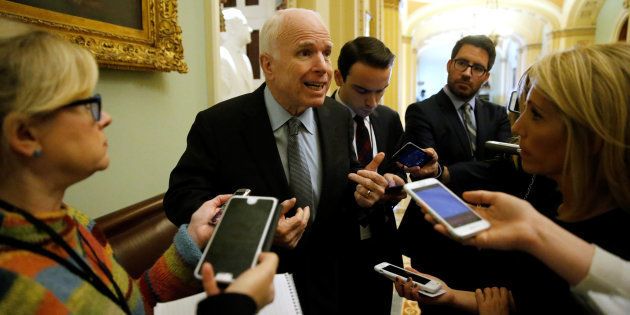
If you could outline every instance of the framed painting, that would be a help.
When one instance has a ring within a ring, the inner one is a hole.
[[[0,16],[15,19],[49,29],[70,41],[83,46],[92,51],[101,66],[120,69],[160,71],[176,71],[183,73],[188,71],[183,54],[182,33],[177,21],[177,0],[9,0],[0,0]]]

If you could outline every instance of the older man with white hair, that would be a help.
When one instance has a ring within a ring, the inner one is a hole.
[[[193,212],[214,196],[244,187],[251,189],[254,195],[273,196],[285,201],[276,232],[273,250],[280,255],[280,272],[294,272],[299,297],[305,314],[337,314],[349,308],[340,301],[359,288],[347,289],[355,276],[346,250],[359,234],[359,218],[381,198],[388,183],[386,179],[375,171],[383,154],[364,170],[359,170],[352,147],[353,127],[349,111],[345,107],[326,96],[332,76],[330,58],[332,43],[329,32],[317,13],[303,9],[280,10],[265,23],[261,31],[260,62],[266,81],[256,91],[220,103],[198,114],[189,134],[187,148],[171,175],[169,189],[164,200],[167,215],[176,224],[186,223]]]

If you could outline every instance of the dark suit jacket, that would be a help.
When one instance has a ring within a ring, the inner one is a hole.
[[[362,300],[361,307],[357,306],[352,313],[361,314],[391,314],[391,293],[392,285],[391,281],[376,273],[373,268],[377,263],[388,262],[395,265],[402,266],[402,259],[395,219],[393,211],[394,203],[386,203],[379,207],[374,207],[367,219],[372,235],[370,239],[365,241],[360,241],[356,248],[362,250],[357,256],[362,258],[363,272],[358,284],[369,289],[356,299]],[[401,121],[397,112],[386,106],[379,105],[369,117],[376,138],[377,152],[384,152],[386,157],[379,168],[379,174],[390,173],[397,174],[405,179],[405,174],[394,165],[390,163],[390,158],[395,152],[403,132]],[[357,263],[357,269],[361,268]]]
[[[397,174],[404,179],[405,174],[391,165],[389,159],[395,152],[398,146],[403,133],[402,125],[398,113],[387,106],[379,105],[369,117],[373,128],[377,144],[377,152],[384,152],[386,157],[379,169],[379,173],[383,174],[387,172]],[[370,225],[377,233],[382,232],[383,245],[389,249],[388,261],[392,263],[402,262],[400,256],[400,251],[396,245],[397,237],[395,219],[392,210],[393,205],[385,206],[385,223],[383,226],[383,216],[376,218],[370,218]]]
[[[444,91],[440,89],[438,93],[423,101],[412,104],[406,110],[406,126],[405,139],[414,143],[422,148],[431,147],[435,149],[438,154],[440,163],[448,167],[451,178],[449,187],[459,194],[464,191],[473,188],[482,188],[491,189],[496,188],[495,173],[492,168],[492,163],[486,162],[494,156],[485,150],[484,143],[490,140],[508,142],[511,136],[510,126],[505,107],[476,98],[475,113],[477,130],[476,149],[474,158],[471,154],[470,144],[464,127],[453,104]]]
[[[256,303],[252,298],[244,294],[230,293],[225,293],[207,297],[198,303],[197,310],[197,315],[214,314],[244,315],[249,314],[256,314]]]
[[[371,288],[366,292],[362,292],[361,296],[356,298],[362,302],[353,302],[354,306],[351,313],[387,314],[391,313],[391,293],[392,285],[391,281],[376,273],[373,268],[377,263],[386,262],[400,266],[402,262],[401,253],[393,208],[396,204],[387,203],[363,212],[366,217],[360,218],[360,222],[370,224],[371,238],[367,240],[354,239],[356,245],[351,247],[350,255],[354,257],[355,267],[353,272],[357,272],[359,276],[357,286]],[[397,112],[386,106],[378,105],[369,118],[376,138],[377,152],[385,152],[386,158],[379,168],[379,173],[400,173],[389,164],[388,159],[394,153],[403,134],[403,130],[400,118]],[[330,97],[335,98],[336,91]],[[399,176],[405,176],[402,172]]]
[[[177,224],[187,223],[195,210],[204,202],[219,194],[230,193],[239,188],[248,188],[252,190],[252,195],[273,196],[281,201],[292,197],[276,145],[264,101],[264,84],[255,91],[220,103],[199,113],[188,135],[186,150],[171,174],[169,188],[164,199],[166,213],[170,220]],[[302,305],[307,314],[338,314],[339,300],[342,294],[341,285],[342,254],[359,232],[352,196],[354,185],[350,185],[346,175],[357,167],[352,148],[352,121],[347,108],[327,97],[322,106],[314,109],[318,129],[323,178],[316,218],[305,232],[296,249],[292,250],[274,249],[280,256],[280,272],[290,271],[295,273],[296,283]]]
[[[476,98],[475,114],[477,130],[476,152],[474,158],[471,154],[470,144],[464,127],[453,104],[444,91],[438,93],[423,101],[412,104],[407,108],[405,139],[414,143],[422,148],[433,147],[438,154],[440,163],[448,167],[451,179],[448,185],[458,196],[464,191],[472,189],[482,189],[499,190],[505,179],[498,176],[511,167],[510,161],[500,160],[492,161],[493,153],[485,151],[484,142],[491,140],[506,142],[512,137],[505,107]],[[434,231],[431,224],[427,223],[415,202],[411,202],[398,229],[402,243],[403,253],[411,258],[412,265],[419,270],[440,277],[450,286],[457,289],[475,289],[484,284],[496,286],[501,284],[499,277],[495,277],[493,272],[498,272],[492,263],[494,256],[486,251],[482,254],[475,248],[464,246]],[[427,307],[422,310],[430,315],[434,311],[431,307]],[[446,310],[447,315],[456,310]]]
[[[398,173],[398,169],[392,166],[390,158],[395,153],[398,148],[400,140],[403,135],[403,129],[400,118],[397,112],[386,106],[379,105],[369,117],[372,125],[373,126],[376,139],[378,152],[385,152],[385,159],[379,168],[379,173],[391,172],[392,173]]]
[[[369,115],[377,145],[377,152],[385,152],[385,159],[379,167],[379,173],[383,174],[387,172],[397,174],[405,180],[405,174],[391,164],[389,159],[399,146],[399,142],[403,134],[403,129],[400,118],[397,112],[386,106],[378,105],[374,111]],[[374,237],[383,240],[382,244],[389,253],[388,260],[393,263],[400,260],[400,253],[397,247],[397,236],[395,220],[392,210],[393,205],[387,205],[384,209],[377,207],[370,210],[377,211],[369,216],[368,221],[373,230]],[[334,99],[337,92],[336,90],[330,97]],[[386,210],[384,213],[379,210]],[[356,148],[353,148],[356,153]],[[367,211],[362,213],[368,213]]]

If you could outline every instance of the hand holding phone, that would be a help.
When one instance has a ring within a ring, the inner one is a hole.
[[[275,293],[273,287],[274,277],[276,273],[279,261],[277,254],[270,252],[260,252],[258,263],[253,267],[244,272],[231,284],[225,290],[225,292],[244,294],[252,298],[256,303],[258,310],[272,301]],[[217,285],[210,264],[204,263],[202,267],[203,283],[204,290],[208,296],[212,296],[222,293]]]
[[[470,237],[490,227],[490,223],[482,218],[458,197],[438,180],[433,178],[429,178],[406,184],[404,188],[411,196],[415,200],[435,218],[440,223],[446,227],[450,234],[457,238],[461,239]]]
[[[210,221],[210,224],[215,225],[218,223],[222,216],[224,206],[221,206],[218,212],[214,215]],[[246,188],[240,188],[235,191],[232,196],[247,196],[250,194],[251,190]]]
[[[405,281],[410,277],[418,287],[419,285],[421,292],[429,294],[434,294],[439,292],[441,288],[441,284],[434,280],[425,277],[421,275],[404,269],[386,262],[384,262],[374,266],[374,270],[384,276],[393,281],[398,277]]]
[[[398,162],[407,167],[421,166],[425,165],[432,160],[432,157],[427,154],[420,148],[411,142],[407,142],[402,148],[392,155],[392,160]]]
[[[233,196],[225,205],[223,218],[218,223],[210,239],[194,272],[195,277],[202,279],[201,267],[204,262],[209,262],[213,265],[217,282],[223,284],[229,284],[244,271],[254,266],[261,251],[269,249],[273,240],[273,236],[279,213],[278,208],[278,199],[270,197],[244,196]]]

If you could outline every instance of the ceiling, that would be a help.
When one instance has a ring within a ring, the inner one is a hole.
[[[510,38],[521,45],[540,44],[543,40],[543,35],[549,31],[577,27],[593,26],[600,8],[605,0],[454,0],[407,0],[404,5],[406,5],[406,18],[403,18],[403,35],[413,37],[412,44],[419,49],[433,41],[459,37],[469,34],[498,34],[506,38]]]

